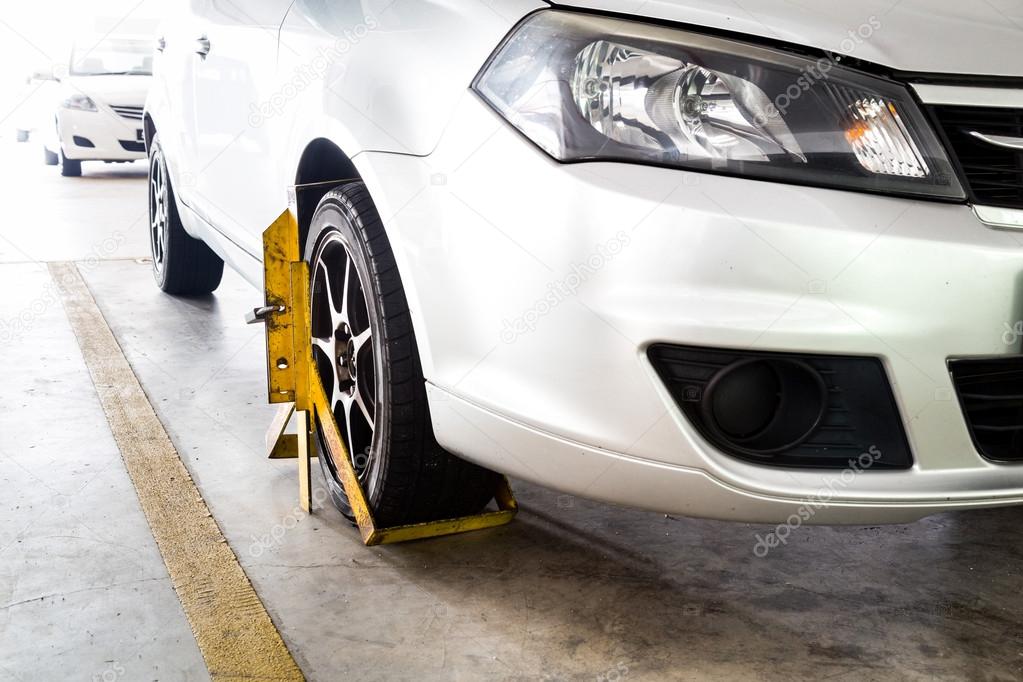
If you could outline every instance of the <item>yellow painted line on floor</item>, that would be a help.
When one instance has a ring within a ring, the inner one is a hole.
[[[301,672],[201,496],[74,263],[50,263],[49,271],[58,289],[110,427],[176,591],[213,680],[304,680]]]

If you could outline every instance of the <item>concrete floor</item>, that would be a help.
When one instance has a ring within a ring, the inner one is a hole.
[[[261,295],[230,274],[214,297],[182,301],[161,295],[151,283],[144,233],[144,167],[87,166],[85,179],[63,179],[40,163],[35,147],[0,145],[0,196],[12,214],[0,226],[0,337],[6,378],[0,412],[0,680],[114,679],[203,680],[207,673],[108,429],[60,302],[54,297],[43,261],[82,260],[85,278],[217,521],[309,679],[778,680],[802,679],[1023,680],[1023,509],[947,514],[909,526],[878,528],[803,528],[762,560],[752,553],[762,527],[683,519],[610,507],[516,483],[523,511],[511,527],[396,547],[364,548],[350,525],[330,508],[308,519],[297,508],[294,463],[264,461],[261,440],[273,410],[265,405],[261,328],[246,327],[241,316]]]

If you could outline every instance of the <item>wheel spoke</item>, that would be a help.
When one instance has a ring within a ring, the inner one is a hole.
[[[317,265],[323,277],[324,287],[327,298],[331,327],[334,330],[338,329],[343,321],[345,322],[341,306],[336,299],[333,283],[332,276],[325,263],[322,262]]]
[[[345,443],[350,460],[355,465],[357,452],[356,451],[357,445],[354,440],[353,419],[353,409],[355,401],[352,395],[342,391],[339,396],[342,409],[342,413],[344,417]]]
[[[336,415],[337,413],[338,406],[341,406],[343,415],[347,418],[348,410],[348,402],[350,401],[350,397],[346,392],[339,389],[335,382],[332,392],[331,399],[331,404],[332,410]]]
[[[334,343],[332,339],[327,338],[313,337],[312,340],[313,346],[323,352],[326,357],[330,362],[332,366],[335,362],[334,353]]]
[[[359,360],[362,350],[367,344],[371,344],[372,340],[372,332],[370,327],[368,327],[352,339],[354,348],[353,352],[357,362]]]
[[[357,404],[364,418],[371,429],[375,429],[374,418],[358,385],[356,385],[354,396],[354,403]]]
[[[349,306],[351,298],[350,294],[351,278],[352,274],[351,259],[346,253],[344,276],[341,292],[341,306],[338,310],[340,314],[341,321],[347,324],[351,327],[350,321]]]

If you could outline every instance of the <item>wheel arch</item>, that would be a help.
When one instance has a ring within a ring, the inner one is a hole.
[[[300,157],[294,174],[295,194],[295,207],[300,233],[300,242],[304,245],[314,213],[321,200],[330,190],[346,181],[363,180],[351,158],[337,144],[326,138],[320,137],[314,139],[307,144]]]
[[[294,197],[296,218],[299,226],[300,243],[304,247],[316,209],[324,196],[332,189],[348,181],[358,181],[364,183],[379,212],[387,202],[382,201],[386,188],[382,185],[383,179],[367,168],[368,173],[361,172],[357,154],[350,155],[331,138],[321,136],[310,140],[301,151],[292,177],[296,187]],[[422,317],[417,288],[407,261],[407,254],[400,236],[389,223],[386,215],[380,216],[391,246],[402,282],[417,343],[422,369],[428,381],[433,373],[433,364],[426,324]]]
[[[156,132],[155,122],[154,121],[151,114],[147,111],[144,115],[143,121],[144,141],[147,152],[150,150],[152,142]]]

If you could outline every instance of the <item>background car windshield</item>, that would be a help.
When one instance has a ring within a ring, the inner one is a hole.
[[[152,75],[153,52],[154,48],[152,41],[135,39],[108,39],[94,45],[79,45],[73,49],[70,74],[79,76],[119,74]]]

